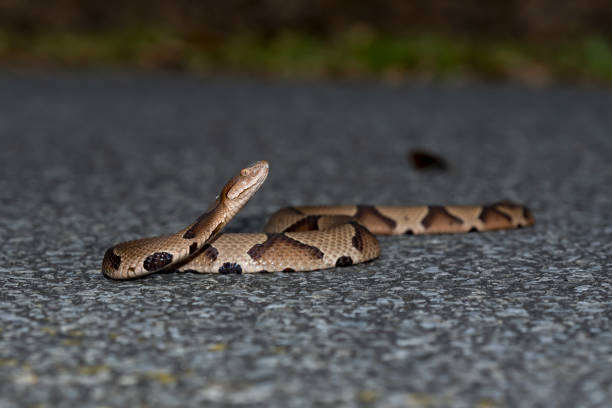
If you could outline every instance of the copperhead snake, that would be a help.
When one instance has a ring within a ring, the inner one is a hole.
[[[221,230],[258,190],[266,179],[269,168],[267,161],[259,161],[241,171],[227,183],[213,204],[196,221],[174,234],[164,236],[140,239],[117,244],[106,251],[102,263],[102,274],[113,279],[127,279],[139,277],[163,270],[170,270],[221,273],[239,273],[289,271],[306,271],[351,265],[372,260],[379,256],[380,250],[376,235],[456,233],[525,227],[534,224],[534,219],[529,210],[521,205],[505,202],[488,205],[462,206],[377,206],[355,205],[286,207],[271,216],[262,233],[234,233],[220,234]]]

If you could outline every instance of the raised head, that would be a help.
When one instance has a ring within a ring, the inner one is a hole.
[[[226,184],[219,198],[219,200],[227,206],[233,208],[240,208],[254,195],[264,182],[268,174],[269,169],[269,165],[267,161],[263,160],[254,163],[250,166],[243,169]]]

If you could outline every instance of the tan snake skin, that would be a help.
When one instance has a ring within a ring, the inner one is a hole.
[[[346,266],[375,259],[381,253],[375,235],[454,233],[516,228],[533,225],[534,219],[528,209],[521,205],[505,202],[488,205],[460,206],[358,206],[354,205],[289,207],[281,209],[271,216],[263,233],[235,234],[219,234],[221,230],[255,193],[263,183],[268,173],[268,162],[260,161],[244,169],[227,183],[213,205],[192,224],[172,235],[135,240],[115,245],[106,251],[102,265],[103,274],[114,279],[128,279],[142,276],[162,270],[171,270],[219,273],[241,273],[287,271],[308,271],[339,266]]]

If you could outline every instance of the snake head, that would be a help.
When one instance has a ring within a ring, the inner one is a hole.
[[[233,201],[238,201],[244,204],[259,189],[267,177],[269,169],[269,165],[267,161],[262,160],[255,163],[248,167],[241,170],[239,174],[232,179],[225,187],[221,198],[226,198]]]

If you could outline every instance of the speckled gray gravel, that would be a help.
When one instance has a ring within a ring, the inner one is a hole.
[[[0,72],[0,284],[0,407],[149,407],[222,406],[539,407],[610,406],[612,398],[612,220],[612,92],[593,89],[536,89],[490,85],[386,85],[367,83],[322,84],[225,78],[196,78],[165,75],[26,73]],[[124,283],[105,279],[99,271],[104,249],[118,241],[177,230],[206,208],[227,178],[257,158],[271,162],[270,180],[228,229],[257,231],[277,206],[308,203],[475,203],[511,199],[529,204],[538,220],[535,228],[478,234],[381,238],[382,257],[365,265],[318,272],[225,276],[169,273]],[[417,172],[405,158],[410,148],[427,148],[450,161],[449,172]]]

